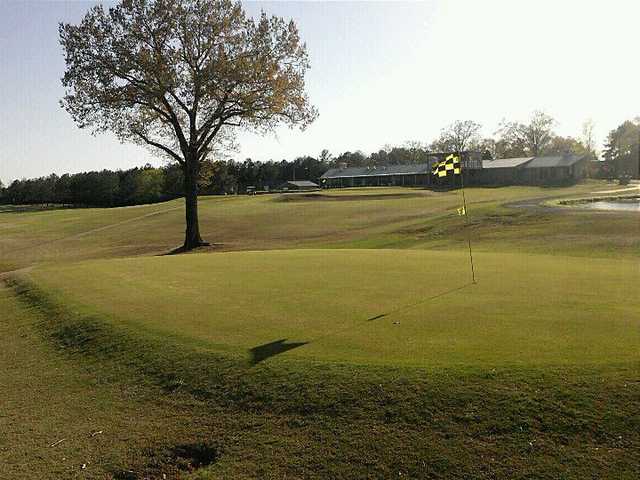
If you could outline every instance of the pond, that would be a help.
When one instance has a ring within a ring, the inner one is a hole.
[[[598,210],[615,211],[632,211],[640,213],[640,198],[633,198],[631,199],[607,200],[602,200],[587,202],[582,202],[578,205],[583,208]]]

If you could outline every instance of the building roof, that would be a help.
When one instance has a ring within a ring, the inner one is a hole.
[[[295,181],[290,181],[284,182],[288,185],[293,185],[299,187],[319,187],[319,185],[311,181],[305,180],[296,181],[294,180]]]
[[[524,168],[540,168],[563,167],[568,167],[586,158],[585,156],[571,155],[565,156],[558,156],[536,157],[530,162]]]
[[[331,169],[324,173],[321,178],[326,179],[362,177],[401,175],[431,174],[431,163],[424,163],[422,164],[394,165],[371,167],[358,167],[336,168]]]
[[[320,179],[332,179],[362,177],[389,176],[396,175],[422,175],[431,173],[431,163],[421,163],[423,164],[394,165],[371,167],[357,167],[335,168],[329,170],[322,175]],[[574,155],[566,155],[564,156],[526,157],[509,158],[492,160],[482,160],[482,169],[521,168],[535,168],[568,167],[587,157]]]
[[[482,165],[483,169],[506,168],[512,168],[521,167],[527,163],[534,159],[534,157],[521,157],[517,158],[510,158],[491,160],[483,160]]]

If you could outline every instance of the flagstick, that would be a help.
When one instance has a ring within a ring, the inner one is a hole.
[[[463,200],[463,204],[464,214],[466,226],[469,227],[468,212],[466,202],[464,186],[464,174],[462,165],[463,161],[462,155],[460,152],[458,155],[460,163],[460,171],[461,187]],[[470,232],[467,227],[467,233],[468,247],[469,252],[470,262],[472,277],[472,283],[476,285],[474,266],[471,245]]]

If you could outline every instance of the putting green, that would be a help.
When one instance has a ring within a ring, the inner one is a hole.
[[[640,272],[636,261],[521,254],[479,254],[475,257],[478,284],[470,285],[468,257],[461,252],[398,250],[288,250],[221,253],[95,261],[38,269],[29,274],[35,282],[67,308],[88,312],[128,328],[169,337],[233,355],[250,355],[250,351],[266,344],[283,345],[282,353],[268,358],[269,362],[299,359],[370,364],[416,365],[425,367],[526,366],[605,364],[637,361],[640,350],[640,299],[636,293]]]

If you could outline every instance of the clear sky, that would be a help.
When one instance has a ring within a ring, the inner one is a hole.
[[[525,120],[534,109],[543,110],[558,119],[557,133],[578,136],[586,118],[594,118],[599,145],[607,132],[625,120],[640,115],[640,63],[638,59],[640,4],[639,0],[466,0],[438,0],[412,3],[382,2],[246,2],[245,7],[250,14],[266,12],[295,19],[308,46],[312,67],[308,75],[308,92],[321,113],[317,121],[304,132],[281,129],[274,135],[263,137],[243,133],[239,137],[240,150],[232,156],[237,159],[278,160],[307,154],[316,155],[325,147],[335,155],[347,150],[375,151],[387,144],[400,144],[408,140],[432,141],[443,126],[457,119],[470,119],[482,123],[485,136],[494,133],[501,119]],[[140,147],[120,144],[107,134],[95,137],[77,128],[57,103],[64,93],[59,80],[65,68],[57,37],[58,21],[77,22],[92,3],[79,1],[15,2],[0,0],[0,179],[6,183],[15,178],[106,168],[122,168],[163,162]]]

